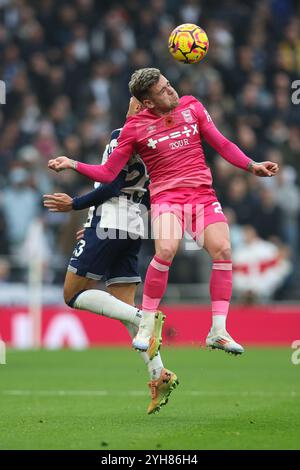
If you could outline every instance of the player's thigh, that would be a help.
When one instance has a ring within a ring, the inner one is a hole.
[[[80,276],[70,271],[67,271],[64,284],[64,297],[66,304],[79,292],[83,290],[92,289],[96,288],[97,281],[95,280]]]
[[[127,238],[129,239],[120,241],[118,256],[116,261],[110,265],[105,274],[107,289],[111,294],[129,304],[134,304],[135,295],[137,286],[142,280],[139,272],[138,257],[142,241],[140,238],[132,239],[134,238]]]
[[[217,222],[207,226],[204,231],[204,247],[212,258],[212,259],[217,260],[227,260],[231,259],[231,253],[230,234],[228,224],[224,222]]]
[[[118,240],[102,239],[98,238],[95,228],[90,228],[85,230],[84,238],[78,243],[72,253],[67,270],[72,273],[77,275],[80,278],[86,278],[92,280],[99,281],[104,277],[106,272],[110,267],[119,257],[121,248],[119,244],[124,242]]]
[[[107,286],[107,291],[112,295],[122,301],[126,303],[131,305],[135,305],[135,296],[137,288],[137,284],[135,283],[121,283],[119,284],[114,284]]]
[[[182,223],[174,213],[170,212],[164,212],[156,217],[152,223],[153,229],[153,233],[155,241],[155,251],[157,255],[164,260],[168,261],[172,261],[178,249],[181,240],[183,235]]]

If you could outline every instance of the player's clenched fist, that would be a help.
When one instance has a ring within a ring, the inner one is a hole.
[[[61,156],[54,159],[49,160],[48,163],[48,168],[49,168],[57,172],[67,169],[75,169],[76,167],[75,161],[65,156]]]
[[[248,171],[252,173],[257,176],[265,177],[270,176],[274,176],[279,171],[279,167],[277,163],[267,161],[259,163],[255,162],[253,162],[249,163],[248,167]]]

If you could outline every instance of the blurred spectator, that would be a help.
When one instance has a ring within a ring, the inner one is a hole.
[[[92,95],[97,103],[103,111],[108,111],[111,105],[110,98],[110,91],[109,72],[109,68],[106,64],[102,63],[98,63],[94,65],[93,70],[92,78],[89,85]]]
[[[27,171],[30,176],[30,184],[32,188],[37,190],[39,194],[43,194],[51,192],[53,186],[48,174],[45,170],[45,163],[42,159],[40,154],[34,146],[30,145],[27,145],[20,148],[17,154],[17,159],[21,164],[23,168],[27,170]]]
[[[225,205],[229,207],[233,210],[236,215],[237,223],[241,225],[250,224],[253,220],[254,215],[257,209],[257,203],[254,196],[249,193],[246,179],[242,176],[238,175],[233,177],[230,181],[228,185],[228,189],[227,193],[225,197]]]
[[[0,255],[8,255],[9,253],[9,242],[5,217],[3,212],[3,208],[1,206],[0,209]]]
[[[273,119],[270,124],[265,133],[265,137],[268,143],[274,146],[283,145],[286,143],[289,135],[289,130],[287,124],[283,121],[285,120],[277,119]]]
[[[300,181],[299,179],[300,171],[300,161],[299,157],[300,153],[300,128],[295,125],[290,127],[287,138],[280,147],[282,151],[283,157],[285,163],[290,165],[295,168],[297,175],[297,179],[298,185]]]
[[[55,129],[53,123],[47,120],[40,122],[39,130],[35,137],[34,141],[34,145],[41,155],[45,162],[53,155],[57,154],[58,150],[58,143],[55,134]]]
[[[257,137],[253,128],[248,124],[241,124],[237,126],[236,135],[236,139],[237,143],[245,153],[255,160],[261,161],[261,144],[259,147]]]
[[[280,239],[278,240],[282,239],[282,235],[283,227],[282,223],[283,221],[283,214],[276,200],[276,196],[270,188],[266,187],[262,187],[260,191],[260,200],[258,205],[255,210],[255,212],[251,221],[253,225],[256,229],[260,237],[266,239],[270,239],[273,237]]]
[[[277,148],[270,148],[266,154],[266,158],[278,163],[281,167],[281,172],[279,173],[277,178],[267,179],[263,181],[263,184],[271,190],[275,196],[277,204],[281,211],[281,233],[283,241],[288,245],[293,255],[292,260],[295,270],[298,264],[299,223],[300,203],[300,190],[296,183],[297,174],[294,168],[290,166],[284,166],[281,153]]]
[[[263,180],[242,172],[221,159],[210,146],[205,147],[208,162],[212,169],[219,198],[232,224],[233,245],[238,243],[243,225],[250,224],[256,228],[260,237],[283,240],[293,252],[293,260],[299,260],[300,107],[291,103],[291,83],[300,76],[300,22],[298,2],[290,0],[254,1],[230,0],[224,2],[191,0],[126,0],[122,2],[108,0],[40,1],[19,0],[9,1],[0,0],[0,74],[6,85],[6,105],[0,107],[0,185],[1,197],[0,226],[1,254],[15,251],[25,237],[30,223],[40,215],[40,193],[56,190],[75,194],[87,183],[85,179],[73,173],[53,174],[47,170],[47,161],[51,156],[66,154],[90,163],[98,163],[113,128],[123,126],[129,100],[128,81],[134,69],[150,66],[159,67],[181,94],[192,94],[204,102],[218,128],[254,160],[278,159],[283,170],[276,178]],[[200,65],[188,66],[175,62],[168,51],[167,42],[171,29],[183,22],[199,23],[208,33],[210,41],[209,53]],[[60,273],[64,271],[65,256],[74,242],[68,229],[60,245],[60,233],[70,221],[57,214],[46,214],[44,223],[45,239],[55,254],[48,263]],[[300,277],[299,263],[293,263],[295,280]],[[153,252],[152,242],[145,241],[145,252]],[[181,280],[178,269],[172,273],[172,281]],[[179,263],[188,267],[183,251]],[[200,269],[195,276],[204,281]],[[13,266],[9,277],[15,279]]]
[[[8,233],[11,251],[14,253],[24,240],[27,234],[28,229],[34,219],[40,214],[41,206],[41,196],[36,190],[31,187],[29,179],[29,174],[22,166],[12,169],[9,175],[10,187],[4,189],[1,196],[2,206]]]
[[[44,221],[40,218],[36,218],[30,224],[25,238],[19,251],[18,258],[18,264],[22,267],[32,269],[41,269],[41,275],[42,279],[52,278],[52,274],[48,271],[51,258],[51,251],[47,237],[47,234],[45,230]],[[26,279],[28,274],[25,269],[25,274],[24,278]]]
[[[184,23],[191,23],[198,24],[199,21],[200,23],[200,18],[202,11],[201,2],[200,2],[196,0],[184,0],[181,4],[179,11],[180,16],[180,20]]]
[[[10,271],[11,267],[10,263],[7,258],[1,257],[0,258],[0,284],[9,280],[10,276]]]
[[[275,293],[282,285],[291,271],[291,266],[287,249],[283,246],[279,245],[278,246],[271,242],[263,240],[258,236],[254,228],[250,226],[243,227],[244,238],[244,242],[237,248],[233,252],[233,282],[235,292],[238,296],[241,302],[250,303],[260,301],[267,301],[271,299]]]
[[[279,52],[281,59],[281,64],[284,70],[297,74],[299,74],[300,70],[300,23],[299,18],[296,17],[292,18],[292,16],[285,29],[284,34],[284,38],[279,44]]]
[[[231,28],[227,22],[221,21],[220,20],[215,22],[211,22],[208,30],[208,34],[210,39],[211,48],[211,52],[213,56],[214,61],[222,67],[229,69],[231,69],[234,64],[234,38],[231,32]],[[190,21],[193,23],[196,21]]]
[[[241,245],[243,241],[243,226],[237,224],[236,215],[233,209],[232,209],[228,207],[224,207],[223,211],[227,219],[230,229],[230,238],[232,249],[233,251]]]

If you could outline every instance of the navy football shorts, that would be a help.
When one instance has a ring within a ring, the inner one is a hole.
[[[87,228],[84,233],[84,237],[78,242],[73,252],[69,263],[68,270],[78,275],[92,279],[105,281],[107,286],[118,283],[138,283],[142,281],[138,270],[138,255],[141,245],[141,238],[131,239],[128,234],[123,233],[128,237],[124,239],[119,238],[115,239],[102,239],[98,238],[95,228]],[[117,230],[116,234],[121,234]]]

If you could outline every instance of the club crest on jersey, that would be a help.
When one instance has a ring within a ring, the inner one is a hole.
[[[186,122],[189,123],[193,122],[193,119],[190,109],[187,109],[181,112],[181,113]]]

